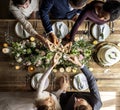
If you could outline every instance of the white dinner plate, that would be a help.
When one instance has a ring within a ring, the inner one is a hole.
[[[38,84],[39,80],[42,76],[44,73],[37,73],[32,77],[31,82],[31,87],[36,90],[38,88]],[[47,87],[49,86],[49,79],[47,79],[47,81],[45,83],[44,90],[48,88]]]
[[[77,89],[78,91],[82,91],[88,89],[88,83],[86,77],[83,73],[78,73],[80,74],[75,75],[73,80],[73,84],[76,90]],[[78,80],[79,80],[79,81],[78,82]]]
[[[105,40],[110,34],[110,28],[107,24],[97,25],[99,24],[94,24],[91,31],[93,37],[99,41],[105,41]]]
[[[16,33],[18,37],[23,38],[28,38],[30,35],[23,27],[20,23],[21,22],[17,22],[15,26],[15,33]]]
[[[68,29],[67,25],[63,22],[57,22],[53,24],[52,27],[53,31],[56,35],[57,37],[62,39],[63,38],[68,34]]]

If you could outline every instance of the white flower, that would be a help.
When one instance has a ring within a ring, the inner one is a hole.
[[[15,57],[16,58],[20,57],[20,54],[18,52]]]
[[[46,64],[49,64],[51,60],[50,59],[46,59]]]
[[[40,60],[39,59],[36,63],[36,66],[39,66],[43,64],[44,63]]]
[[[40,55],[43,56],[46,54],[44,51],[40,51]]]
[[[31,47],[36,47],[36,43],[35,42],[31,42]]]
[[[23,59],[20,57],[15,60],[19,63],[22,62]]]
[[[65,53],[63,56],[64,61],[65,60],[67,60],[67,55]]]
[[[25,65],[28,66],[32,64],[30,61],[27,61]]]

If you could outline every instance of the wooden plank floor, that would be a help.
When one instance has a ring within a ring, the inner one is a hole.
[[[120,110],[120,92],[102,92],[104,91],[100,92],[100,93],[102,100],[103,105],[101,109],[99,110]]]

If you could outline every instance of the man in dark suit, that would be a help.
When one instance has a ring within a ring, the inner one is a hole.
[[[82,65],[77,57],[72,56],[68,58],[69,60],[70,61],[77,65],[81,67],[81,71],[83,72],[87,79],[89,87],[90,92],[70,92],[62,93],[60,97],[60,103],[63,110],[99,110],[101,108],[102,104],[98,88],[96,82],[96,81],[93,75],[86,66]]]
[[[52,31],[52,27],[51,25],[50,18],[53,19],[69,19],[76,20],[81,11],[79,10],[83,7],[84,7],[87,1],[88,0],[43,0],[40,8],[39,11],[43,25],[45,29],[46,33],[48,33],[49,36],[51,40],[54,44],[57,44],[58,42],[58,40],[56,36]]]

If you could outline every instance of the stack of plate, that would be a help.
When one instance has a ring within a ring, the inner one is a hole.
[[[100,44],[100,46],[98,45],[99,48],[95,48],[97,49],[96,56],[97,61],[103,66],[111,66],[118,62],[119,60],[120,62],[120,52],[116,45],[112,43],[102,43],[103,45]]]

